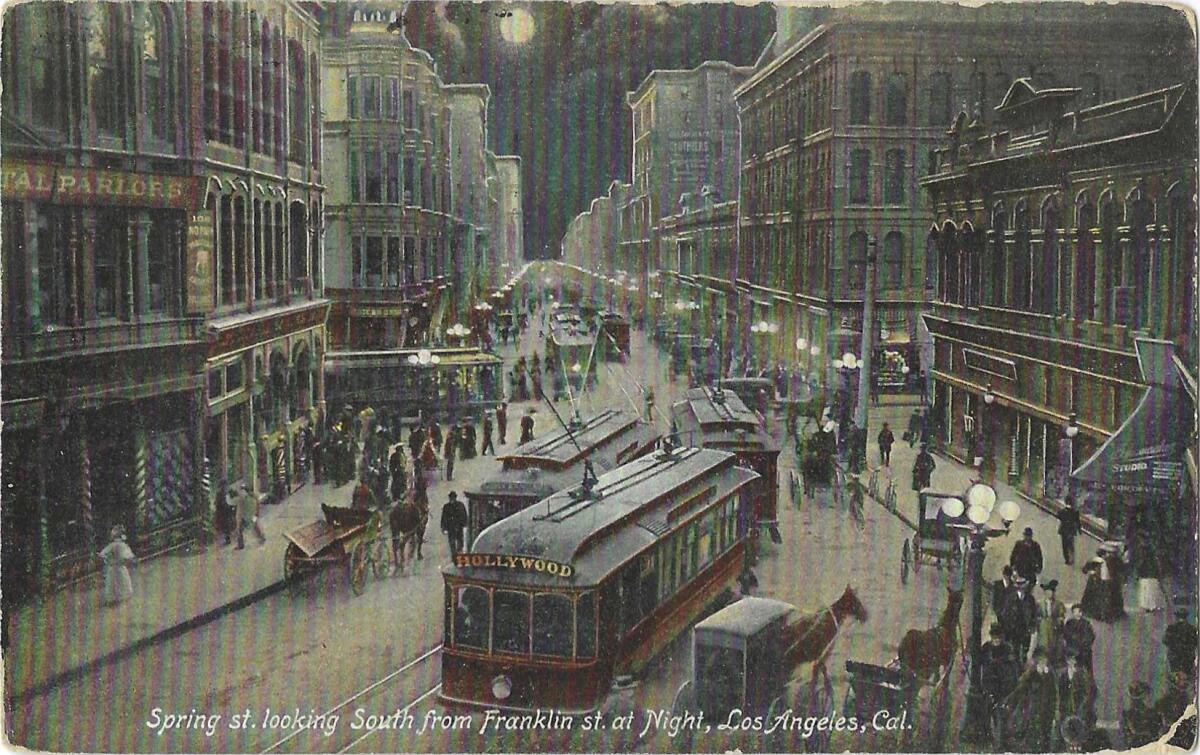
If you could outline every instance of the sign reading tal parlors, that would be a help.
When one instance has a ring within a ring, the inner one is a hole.
[[[573,569],[571,565],[534,557],[497,554],[472,554],[456,554],[454,563],[456,567],[463,568],[469,567],[476,568],[495,568],[516,571],[543,573],[567,578],[573,575]]]

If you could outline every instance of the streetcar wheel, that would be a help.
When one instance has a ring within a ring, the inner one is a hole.
[[[367,553],[366,546],[360,543],[354,547],[351,553],[349,566],[350,572],[350,585],[355,595],[362,595],[365,589],[367,566]]]
[[[907,584],[911,559],[910,541],[906,538],[902,545],[901,564],[901,570],[900,572],[902,584]]]

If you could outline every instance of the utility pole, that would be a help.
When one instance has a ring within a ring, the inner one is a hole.
[[[865,279],[861,349],[859,363],[860,369],[858,399],[855,417],[856,434],[858,443],[855,452],[855,469],[860,470],[865,466],[866,456],[868,417],[868,403],[871,396],[876,287],[877,237],[871,236],[868,241],[868,246]]]

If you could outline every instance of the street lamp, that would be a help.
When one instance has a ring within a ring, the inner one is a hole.
[[[1068,423],[1065,430],[1065,433],[1068,438],[1072,439],[1078,435],[1079,431],[1078,421],[1076,412],[1071,412],[1069,416]]]
[[[441,360],[439,355],[434,354],[428,349],[421,349],[415,354],[410,354],[407,360],[410,365],[419,366],[427,366],[439,364]]]
[[[992,384],[988,383],[986,386],[985,391],[983,398],[985,404],[990,405],[994,403],[996,398],[992,388]]]
[[[982,672],[980,660],[982,644],[983,605],[982,601],[984,549],[989,539],[1005,535],[1021,514],[1020,506],[1016,502],[1009,500],[996,505],[996,492],[991,486],[977,482],[966,492],[966,503],[956,498],[943,500],[942,510],[948,517],[957,518],[965,509],[969,523],[968,532],[970,547],[968,555],[972,593],[972,625],[970,673],[966,712],[961,737],[965,742],[981,742],[986,740],[990,732],[989,712],[986,703],[986,694],[982,688]],[[1003,527],[996,529],[989,528],[988,524],[993,514],[999,514]]]

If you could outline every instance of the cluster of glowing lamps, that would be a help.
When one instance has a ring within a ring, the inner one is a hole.
[[[410,365],[419,366],[427,366],[439,364],[441,360],[439,355],[434,354],[428,349],[420,349],[417,353],[409,355],[407,360]]]
[[[773,334],[778,332],[779,328],[778,324],[762,320],[751,325],[750,330],[752,333],[761,334]]]
[[[943,498],[940,507],[941,511],[949,518],[959,518],[965,513],[969,521],[977,528],[983,528],[992,517],[993,513],[998,514],[1006,530],[1020,517],[1021,508],[1015,501],[1009,500],[997,504],[997,494],[992,487],[983,483],[976,483],[969,488],[966,495],[966,502],[958,498]]]

